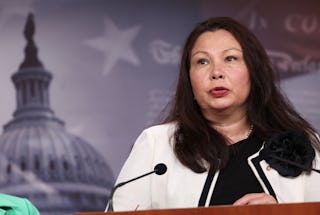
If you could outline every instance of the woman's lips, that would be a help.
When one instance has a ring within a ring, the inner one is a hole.
[[[217,98],[223,97],[227,95],[229,93],[229,89],[228,89],[224,87],[216,87],[212,89],[209,92],[211,95]]]

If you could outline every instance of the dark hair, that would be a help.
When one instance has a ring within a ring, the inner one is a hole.
[[[177,128],[174,135],[174,149],[177,156],[180,161],[195,172],[203,172],[207,170],[208,165],[216,169],[221,168],[228,162],[229,154],[226,138],[210,126],[207,119],[202,115],[200,108],[194,98],[189,75],[191,51],[198,37],[205,32],[222,29],[230,32],[233,36],[240,44],[242,48],[245,62],[249,71],[251,84],[250,92],[247,101],[247,118],[254,127],[254,133],[258,135],[261,139],[266,139],[276,132],[287,130],[297,130],[305,132],[310,138],[315,148],[319,150],[319,141],[315,135],[316,131],[313,127],[296,112],[286,97],[282,94],[280,89],[277,84],[278,79],[265,50],[252,32],[243,25],[231,18],[225,17],[211,18],[197,25],[187,38],[182,53],[179,76],[175,95],[171,104],[171,109],[164,123],[173,121],[177,123]]]

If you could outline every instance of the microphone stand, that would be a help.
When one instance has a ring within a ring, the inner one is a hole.
[[[137,177],[124,182],[122,182],[116,185],[112,190],[110,195],[108,208],[107,210],[108,212],[112,212],[114,211],[113,208],[113,203],[112,198],[113,200],[113,196],[116,190],[120,187],[128,183],[141,178],[154,173],[158,170],[153,170],[155,171],[152,171],[143,175]]]
[[[136,180],[146,176],[154,173],[158,175],[163,175],[167,170],[167,168],[165,164],[163,163],[158,163],[154,168],[154,170],[145,174],[142,175],[129,180],[124,182],[122,182],[118,184],[112,189],[109,200],[107,212],[111,212],[114,211],[113,208],[113,203],[112,199],[115,192],[118,188],[128,183]]]

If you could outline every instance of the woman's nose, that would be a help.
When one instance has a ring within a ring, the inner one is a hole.
[[[213,74],[212,77],[212,79],[223,79],[224,77],[224,75],[222,74]]]
[[[225,77],[224,72],[220,69],[222,68],[216,68],[218,67],[212,69],[214,70],[212,73],[211,78],[214,79],[223,79]]]

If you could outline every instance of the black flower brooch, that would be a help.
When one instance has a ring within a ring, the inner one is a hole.
[[[302,132],[294,131],[285,131],[274,135],[264,143],[264,148],[260,151],[259,155],[273,168],[278,171],[279,174],[285,177],[295,177],[299,175],[304,171],[309,171],[313,170],[312,165],[315,156],[315,152],[309,140],[306,135]]]

